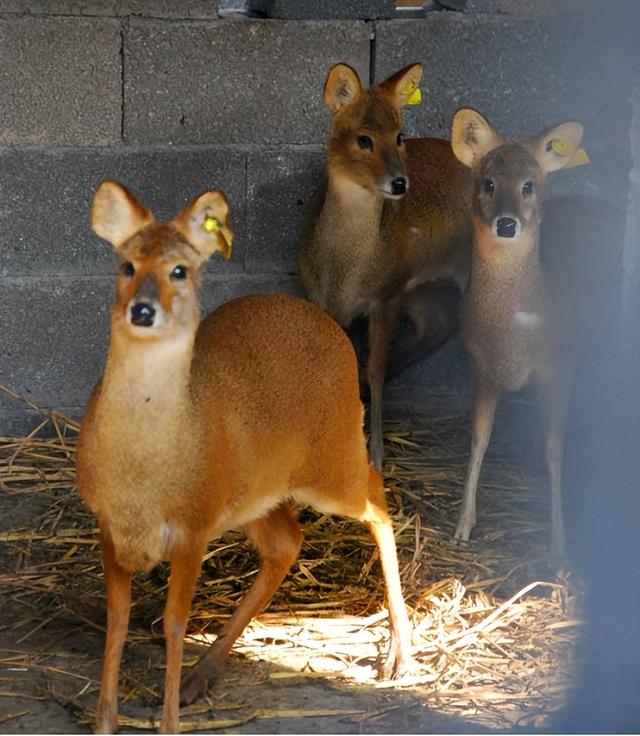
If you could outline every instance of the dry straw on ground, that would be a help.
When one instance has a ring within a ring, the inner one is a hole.
[[[467,461],[468,443],[466,420],[456,416],[429,422],[427,427],[412,430],[400,423],[386,425],[386,483],[397,534],[402,580],[415,625],[415,653],[420,670],[401,685],[420,695],[427,706],[469,719],[479,726],[506,728],[519,724],[538,724],[564,703],[572,683],[576,646],[580,633],[575,586],[553,572],[545,561],[548,531],[543,482],[525,477],[496,437],[483,470],[479,504],[482,517],[473,543],[459,549],[451,541]],[[17,609],[23,646],[38,629],[51,625],[104,630],[104,596],[95,521],[85,509],[73,487],[77,425],[59,413],[49,413],[28,437],[0,437],[0,492],[13,503],[38,510],[0,535],[0,588],[11,593],[13,611]],[[305,542],[301,556],[265,614],[252,623],[234,649],[250,657],[284,664],[272,677],[331,677],[355,685],[391,686],[375,680],[375,658],[384,647],[387,634],[384,593],[375,546],[362,524],[303,511]],[[256,557],[240,535],[231,532],[210,545],[192,609],[190,629],[194,642],[208,638],[232,612],[256,573]],[[160,570],[136,577],[130,639],[139,642],[159,639],[166,574]],[[232,725],[235,721],[188,720],[199,709],[187,711],[182,728],[213,729]],[[127,699],[151,692],[143,681],[128,684]],[[150,722],[123,718],[123,725],[146,728]],[[70,656],[64,668],[72,678],[76,664]]]

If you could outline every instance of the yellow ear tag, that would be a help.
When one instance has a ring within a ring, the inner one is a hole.
[[[584,148],[575,149],[574,151],[572,144],[565,139],[559,138],[551,140],[551,149],[557,154],[564,157],[571,157],[564,167],[564,169],[587,164],[591,162]]]
[[[233,241],[233,235],[230,229],[223,225],[220,230],[221,234],[225,241],[227,245],[227,249],[224,255],[227,261],[231,256],[232,247]]]
[[[568,140],[560,138],[556,138],[551,141],[551,149],[558,155],[565,157],[571,155],[574,149],[570,142]]]
[[[586,151],[584,148],[580,148],[570,160],[564,167],[565,169],[570,168],[577,166],[589,164],[590,160]]]
[[[422,100],[421,88],[417,87],[409,98],[405,104],[405,106],[420,105]]]
[[[408,98],[404,105],[407,106],[421,104],[422,99],[421,92],[415,81],[409,80],[400,90],[400,94]]]
[[[401,88],[400,93],[404,96],[409,96],[413,93],[417,86],[415,81],[410,80]]]
[[[208,232],[219,232],[224,240],[227,246],[223,251],[223,257],[228,261],[231,256],[232,250],[233,236],[231,230],[220,222],[217,218],[211,215],[206,215],[202,225],[203,229]]]
[[[218,232],[221,228],[219,220],[213,216],[209,215],[206,215],[202,226],[205,231],[210,232]]]

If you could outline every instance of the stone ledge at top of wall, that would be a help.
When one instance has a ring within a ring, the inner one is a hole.
[[[252,12],[263,14],[269,18],[296,20],[342,19],[371,20],[394,17],[396,16],[395,0],[249,0],[249,7]]]
[[[124,57],[125,81],[124,129],[126,142],[136,144],[252,143],[259,144],[295,144],[324,143],[330,126],[330,114],[322,100],[322,91],[327,73],[334,63],[345,62],[356,68],[363,79],[368,79],[371,26],[359,21],[315,21],[245,20],[170,22],[134,18],[125,30]]]
[[[83,16],[100,16],[123,17],[133,15],[160,18],[200,19],[217,18],[218,0],[0,0],[0,14]]]
[[[601,12],[606,13],[630,10],[637,4],[637,0],[532,0],[528,2],[521,0],[461,0],[464,7],[464,12],[472,14],[497,14],[523,18],[569,14],[584,15]],[[437,0],[438,3],[446,7],[450,4],[459,6],[461,1]]]

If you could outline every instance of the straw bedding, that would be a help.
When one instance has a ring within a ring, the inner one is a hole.
[[[385,427],[385,474],[389,505],[394,518],[404,590],[415,627],[414,640],[418,670],[399,685],[422,698],[424,705],[467,719],[478,726],[506,728],[516,725],[542,725],[547,716],[566,702],[576,667],[576,648],[581,632],[578,585],[568,572],[556,572],[545,562],[548,536],[547,490],[544,478],[525,474],[498,432],[487,455],[478,500],[481,517],[472,543],[458,548],[451,541],[464,480],[469,442],[466,417],[452,416],[432,420],[412,429],[398,421]],[[59,626],[104,631],[104,594],[95,521],[85,509],[74,486],[74,456],[78,426],[59,413],[49,413],[29,437],[0,437],[0,492],[14,504],[36,509],[0,535],[0,585],[19,615],[3,627],[19,626],[22,643],[53,622]],[[270,677],[323,677],[342,682],[347,689],[366,685],[384,689],[398,686],[376,681],[375,660],[385,646],[387,627],[383,585],[375,545],[362,524],[302,510],[305,541],[300,558],[266,612],[250,625],[233,650],[252,659],[276,662],[283,668]],[[216,632],[246,591],[256,571],[257,559],[241,535],[232,532],[211,543],[192,609],[189,629],[192,642],[201,642]],[[129,641],[159,641],[167,571],[160,568],[135,578]],[[129,700],[148,693],[151,686],[143,680],[127,683]],[[205,717],[182,726],[211,730],[220,726]],[[67,658],[64,670],[72,677],[83,656]],[[131,717],[122,721],[133,728],[150,726]],[[84,706],[77,712],[78,719],[91,719]],[[4,665],[12,658],[4,652]]]

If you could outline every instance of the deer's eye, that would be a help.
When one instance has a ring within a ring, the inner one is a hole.
[[[373,150],[373,143],[372,139],[368,136],[364,135],[359,135],[357,139],[358,146],[362,149]]]
[[[135,272],[135,268],[132,262],[127,261],[122,264],[121,269],[122,272],[125,276],[130,278],[134,276]]]
[[[523,185],[522,188],[522,192],[523,196],[527,197],[532,195],[534,191],[534,184],[531,180],[527,180]]]
[[[402,133],[398,133],[397,138],[397,145],[400,146],[404,141],[404,137]]]
[[[486,178],[483,183],[483,192],[491,196],[495,193],[495,185],[494,180]]]
[[[171,280],[184,280],[187,275],[187,267],[183,265],[178,265],[173,268],[170,275]]]

